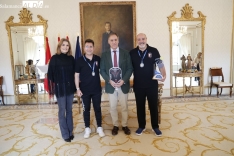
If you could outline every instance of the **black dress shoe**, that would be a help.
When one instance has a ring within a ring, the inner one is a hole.
[[[114,135],[114,136],[118,134],[118,132],[119,128],[115,126],[114,126],[112,130],[112,135]]]
[[[130,135],[131,133],[130,129],[126,126],[127,127],[122,127],[122,129],[126,135]]]
[[[73,140],[74,139],[74,135],[71,135],[70,138],[70,140]]]
[[[69,142],[71,142],[71,139],[69,137],[68,139],[64,139],[64,141]]]

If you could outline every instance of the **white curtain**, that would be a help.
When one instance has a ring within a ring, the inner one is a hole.
[[[187,57],[189,53],[190,55],[192,51],[192,38],[190,34],[185,34],[187,35],[183,35],[180,39],[179,41],[180,45],[180,56],[185,55],[185,57]]]
[[[38,46],[35,57],[35,63],[33,64],[37,63],[37,65],[45,65],[45,52],[44,45],[38,45]],[[37,62],[38,60],[38,64]]]
[[[27,60],[32,59],[34,62],[34,58],[36,53],[37,47],[37,43],[35,43],[35,41],[33,39],[29,38],[25,38],[24,43],[24,50],[25,60],[24,64]]]
[[[26,38],[24,42],[24,50],[25,58],[25,62],[30,59],[33,60],[33,61],[34,66],[37,62],[37,65],[44,65],[45,63],[45,54],[44,45],[40,45],[37,43],[31,38]]]

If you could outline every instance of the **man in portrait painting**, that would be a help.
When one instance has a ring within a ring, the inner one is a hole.
[[[111,29],[111,23],[110,22],[106,22],[105,25],[105,31],[102,36],[102,52],[101,50],[102,53],[110,49],[110,46],[108,42],[108,37],[110,33],[113,33]]]

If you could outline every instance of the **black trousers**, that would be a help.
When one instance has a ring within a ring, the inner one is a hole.
[[[146,88],[134,88],[135,97],[136,101],[137,115],[138,120],[139,128],[145,128],[146,124],[146,111],[145,107],[146,99],[147,97],[149,109],[150,110],[151,124],[153,129],[155,128],[159,128],[158,121],[158,86],[154,87]]]
[[[82,100],[83,108],[83,114],[85,125],[85,127],[90,127],[90,115],[91,101],[92,99],[93,105],[93,106],[95,114],[97,125],[99,127],[101,127],[102,118],[101,109],[101,91],[100,93],[94,94],[84,94],[81,96]]]
[[[33,93],[35,92],[35,87],[34,89],[35,85],[36,84],[30,84],[30,89],[32,94]]]

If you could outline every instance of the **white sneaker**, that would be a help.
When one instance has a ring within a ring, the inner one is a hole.
[[[97,133],[98,133],[100,137],[104,137],[105,135],[104,131],[103,133],[103,128],[102,127],[98,127],[97,129]]]
[[[84,138],[89,138],[90,136],[91,130],[88,126],[86,129],[85,127],[85,131]]]

